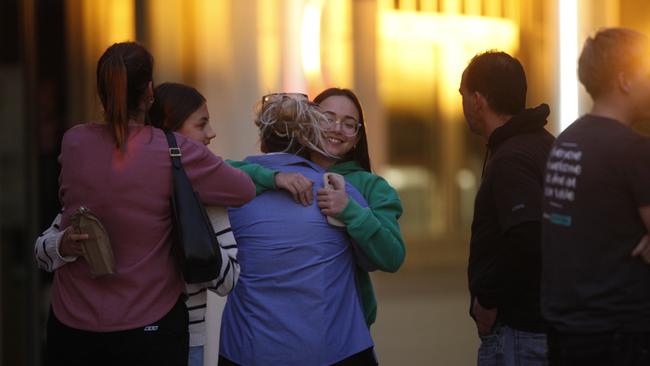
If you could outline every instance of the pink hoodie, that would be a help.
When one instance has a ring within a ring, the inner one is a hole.
[[[115,148],[107,125],[88,123],[73,127],[64,135],[61,154],[60,198],[64,213],[61,225],[61,231],[68,226],[69,216],[80,206],[86,206],[99,217],[107,231],[113,247],[116,265],[116,274],[96,279],[90,277],[88,265],[82,257],[62,267],[55,272],[52,294],[52,304],[55,315],[63,323],[73,328],[90,331],[103,332],[125,330],[148,325],[163,317],[173,306],[185,287],[170,252],[171,234],[170,198],[172,189],[171,165],[167,142],[163,131],[149,126],[129,126],[129,135],[124,154]],[[176,138],[183,155],[182,162],[195,190],[206,205],[239,206],[251,200],[255,194],[254,185],[248,176],[225,163],[201,144],[176,133]]]

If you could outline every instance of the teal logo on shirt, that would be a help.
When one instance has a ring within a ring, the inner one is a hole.
[[[572,223],[572,217],[567,215],[563,215],[554,213],[550,215],[549,219],[551,223],[558,225],[570,227]]]

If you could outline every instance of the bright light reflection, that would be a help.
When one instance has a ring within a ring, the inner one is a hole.
[[[472,189],[476,187],[476,180],[477,182],[476,176],[471,170],[467,169],[460,169],[457,174],[456,179],[458,186],[463,190],[467,190]]]
[[[564,130],[570,124],[578,117],[578,109],[579,105],[578,94],[577,66],[578,38],[577,34],[578,8],[577,0],[558,0],[559,16],[559,39],[560,49],[559,53],[560,61],[560,103],[559,125],[560,131]]]
[[[303,70],[308,75],[319,75],[321,71],[320,54],[320,41],[321,25],[322,1],[316,0],[312,0],[304,5],[301,30],[301,46]]]
[[[436,92],[426,88],[434,88],[436,83],[440,83],[438,88],[440,107],[446,118],[451,116],[460,110],[460,98],[457,92],[462,72],[471,58],[477,53],[492,49],[496,49],[511,53],[516,51],[519,41],[518,37],[519,31],[517,24],[511,20],[502,18],[452,14],[399,11],[381,11],[378,31],[381,38],[380,49],[380,81],[379,88],[383,99],[391,104],[408,108],[412,111],[422,107],[421,96]]]
[[[401,166],[399,167],[389,166],[382,170],[382,176],[398,191],[411,188],[418,188],[430,186],[433,182],[431,172],[420,166]]]

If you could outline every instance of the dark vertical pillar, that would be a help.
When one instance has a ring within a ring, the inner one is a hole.
[[[33,256],[32,247],[30,243],[37,235],[38,199],[37,144],[35,140],[37,111],[33,108],[33,103],[36,99],[37,87],[37,47],[36,22],[37,0],[22,0],[23,61],[24,83],[24,117],[25,115],[23,150],[25,159],[24,176],[25,187],[24,210],[25,233],[18,258],[23,261],[24,291],[20,297],[24,305],[22,313],[24,326],[21,331],[24,342],[21,342],[22,351],[26,365],[39,365],[40,361],[39,317],[38,296],[40,286],[36,270],[29,259]]]
[[[136,41],[144,45],[149,49],[150,38],[150,34],[148,20],[148,8],[150,5],[148,0],[135,0],[135,23]]]

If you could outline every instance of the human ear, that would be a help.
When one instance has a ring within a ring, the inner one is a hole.
[[[146,94],[148,98],[152,98],[154,94],[153,89],[153,82],[151,81],[147,84],[146,93]]]
[[[623,93],[628,94],[630,93],[631,87],[631,79],[629,74],[625,72],[618,72],[616,80],[617,86]]]
[[[472,95],[473,103],[477,112],[483,110],[487,106],[487,102],[484,96],[478,92],[473,92]]]

